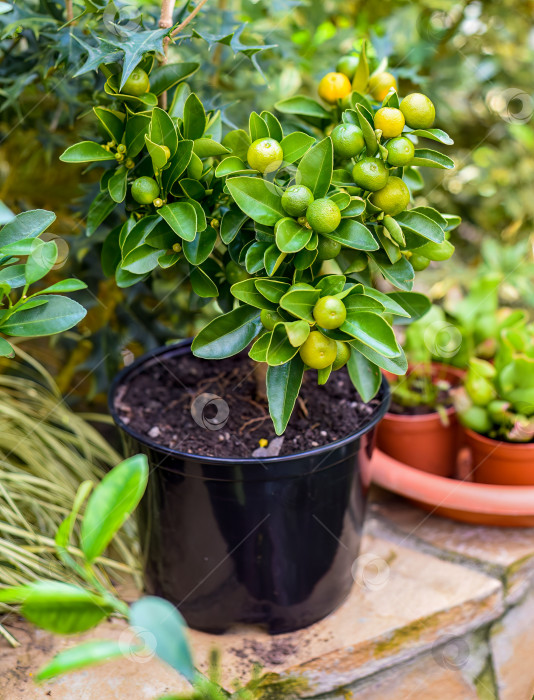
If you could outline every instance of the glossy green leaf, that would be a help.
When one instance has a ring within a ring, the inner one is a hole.
[[[215,283],[205,271],[200,267],[192,267],[190,271],[190,279],[193,290],[197,295],[203,298],[211,298],[218,297],[219,293],[218,289]]]
[[[279,303],[282,308],[298,318],[305,320],[313,324],[315,321],[312,313],[315,305],[320,295],[320,290],[312,288],[307,289],[299,289],[291,290],[282,296]]]
[[[67,148],[60,157],[61,162],[74,163],[79,163],[101,161],[115,160],[114,154],[98,144],[90,141],[85,141],[73,145]]]
[[[202,137],[204,133],[206,125],[206,116],[204,108],[201,102],[195,93],[191,93],[185,101],[183,119],[183,135],[185,139],[190,139],[194,140]]]
[[[155,215],[142,217],[136,224],[134,220],[125,224],[121,230],[119,241],[124,259],[130,252],[144,243],[149,235],[156,227],[161,219]]]
[[[223,159],[215,169],[215,175],[220,178],[227,177],[225,176],[246,172],[250,172],[242,160],[236,156],[230,156]]]
[[[298,167],[296,178],[300,185],[308,187],[312,192],[315,199],[324,197],[328,191],[332,177],[333,167],[333,148],[331,139],[327,137],[311,148],[303,157]]]
[[[209,138],[199,138],[194,141],[194,152],[201,158],[224,155],[230,153],[229,149],[213,139]]]
[[[246,348],[258,333],[262,326],[260,319],[260,310],[250,306],[240,306],[228,313],[214,319],[203,328],[194,339],[191,347],[194,355],[206,359],[222,359],[236,354]]]
[[[340,330],[347,333],[386,357],[390,358],[394,357],[400,353],[400,349],[391,326],[379,314],[364,311],[348,309],[346,321],[341,325]]]
[[[236,236],[241,229],[243,225],[247,220],[248,216],[241,211],[236,209],[229,209],[222,217],[220,228],[220,232],[221,240],[226,244],[230,243]]]
[[[322,107],[317,101],[305,96],[298,95],[278,101],[275,105],[276,110],[284,114],[296,115],[300,117],[305,121],[315,124],[324,121],[331,121],[331,114]]]
[[[250,278],[237,283],[236,283],[231,286],[231,294],[237,299],[251,306],[261,309],[266,309],[275,310],[277,305],[269,301],[257,290],[254,278]]]
[[[267,125],[270,137],[280,142],[283,140],[283,132],[281,124],[278,120],[272,113],[267,111],[263,111],[260,116],[264,121]]]
[[[284,260],[287,254],[279,251],[276,245],[272,243],[266,250],[264,256],[264,266],[267,273],[269,277],[274,276],[277,271]]]
[[[271,334],[271,338],[267,352],[267,363],[271,366],[275,366],[282,365],[289,362],[298,352],[298,348],[291,343],[287,333],[285,323],[277,323],[274,328]],[[307,323],[303,321],[302,323]]]
[[[150,29],[143,31],[130,32],[126,43],[120,36],[116,41],[118,46],[124,53],[123,66],[121,76],[120,89],[122,89],[128,78],[143,58],[149,52],[164,54],[163,42],[163,38],[169,33],[170,29],[166,28],[160,29]],[[112,40],[110,44],[116,44]]]
[[[159,215],[163,218],[177,235],[185,241],[194,241],[197,230],[197,218],[195,208],[188,202],[176,202],[161,207],[158,211]]]
[[[162,252],[147,244],[143,244],[135,248],[125,256],[121,263],[122,268],[134,274],[143,275],[148,273],[155,269],[158,265],[160,255]]]
[[[253,142],[259,139],[267,138],[270,136],[269,129],[266,123],[256,112],[252,112],[249,117],[249,130],[251,141]]]
[[[264,269],[265,258],[265,254],[270,244],[266,242],[255,241],[246,249],[245,264],[246,269],[249,274],[255,274]]]
[[[2,332],[13,336],[32,337],[52,335],[69,329],[76,325],[86,315],[86,311],[80,304],[69,298],[56,295],[46,295],[40,298],[46,300],[47,304],[29,309],[16,311],[1,327]]]
[[[345,210],[351,203],[351,197],[348,193],[344,192],[336,192],[328,197],[334,202],[335,202],[338,207],[341,211]]]
[[[102,554],[116,533],[136,508],[146,488],[148,477],[148,465],[146,456],[139,454],[124,460],[105,475],[101,482],[96,486],[86,506],[81,526],[80,541],[80,546],[87,560],[91,563]]]
[[[350,343],[351,347],[359,352],[372,362],[381,368],[396,375],[403,375],[407,372],[408,364],[402,348],[399,355],[392,358],[387,358],[369,346],[357,340],[351,340]]]
[[[74,671],[105,662],[124,656],[128,656],[133,650],[123,643],[111,640],[103,641],[90,641],[65,650],[56,654],[50,662],[40,669],[37,675],[37,680],[41,681],[46,680],[65,673]]]
[[[36,209],[18,214],[6,224],[3,227],[0,231],[0,247],[28,238],[36,238],[48,228],[56,220],[56,215],[52,212],[40,209]]]
[[[0,590],[0,603],[13,604],[21,604],[21,613],[30,622],[43,629],[58,634],[71,634],[83,632],[94,627],[114,611],[114,606],[104,598],[76,585],[55,581],[40,580],[34,583],[14,589],[10,588]]]
[[[404,231],[408,231],[416,234],[426,239],[439,243],[445,240],[444,230],[433,220],[420,212],[412,210],[407,210],[394,217]]]
[[[116,207],[116,202],[112,200],[108,193],[109,192],[100,192],[95,198],[90,205],[86,221],[86,235],[89,236],[93,235],[100,226]]]
[[[249,357],[253,360],[257,362],[267,362],[267,351],[271,340],[272,332],[265,332],[254,342],[249,351]]]
[[[108,182],[108,191],[113,201],[117,203],[124,201],[127,189],[127,178],[128,170],[123,166],[119,166]]]
[[[415,277],[413,268],[409,262],[404,256],[396,263],[392,265],[387,256],[381,251],[372,254],[373,260],[384,277],[396,287],[405,291],[411,291]]]
[[[447,156],[437,151],[429,149],[415,149],[413,161],[409,162],[411,166],[422,166],[445,169],[453,169],[455,166],[454,161]]]
[[[12,290],[23,286],[26,284],[25,271],[25,264],[17,264],[8,266],[0,270],[0,285],[8,285]]]
[[[165,146],[170,150],[171,158],[176,153],[178,142],[178,136],[175,125],[171,117],[162,108],[156,107],[152,111],[150,126],[150,140],[160,146]]]
[[[392,294],[386,294],[371,287],[365,286],[364,291],[365,295],[373,298],[379,301],[382,305],[386,313],[389,313],[403,317],[409,318],[410,314],[405,308],[396,302],[394,298],[392,298]]]
[[[358,250],[370,251],[377,250],[379,246],[373,235],[365,225],[357,221],[350,219],[342,219],[337,229],[331,233],[325,234],[327,237],[337,241],[346,247]]]
[[[294,347],[298,348],[305,342],[309,335],[310,331],[310,326],[308,322],[303,320],[299,320],[291,322],[285,322],[285,328],[290,344]]]
[[[384,305],[379,301],[372,297],[361,294],[353,294],[348,296],[343,300],[346,309],[352,313],[359,311],[369,311],[380,314],[384,311]]]
[[[279,250],[286,253],[295,253],[304,248],[309,241],[312,235],[312,230],[298,224],[293,218],[286,217],[277,222],[275,238],[276,244]]]
[[[175,183],[189,165],[192,155],[194,142],[191,140],[182,140],[178,142],[177,151],[169,162],[169,167],[162,172],[162,181],[164,192],[166,193],[170,191]]]
[[[58,249],[56,243],[53,241],[44,242],[36,239],[34,247],[31,253],[28,257],[25,268],[25,276],[27,284],[32,284],[43,278],[52,268],[56,263],[58,255]]]
[[[372,156],[378,151],[378,144],[375,132],[373,126],[371,126],[365,113],[365,107],[357,104],[356,109],[358,116],[359,125],[363,134],[366,146],[367,155]]]
[[[223,145],[229,149],[237,157],[244,162],[246,162],[248,149],[251,144],[251,140],[248,133],[241,129],[228,132],[222,141]]]
[[[93,107],[93,111],[109,136],[113,140],[118,144],[121,143],[125,127],[123,119],[118,115],[121,114],[110,109],[98,106],[99,107]]]
[[[141,152],[145,145],[145,137],[148,133],[150,122],[150,117],[143,115],[134,115],[128,119],[125,130],[125,144],[127,149],[127,153],[130,158],[134,158]]]
[[[151,92],[158,96],[164,92],[169,90],[182,81],[191,77],[200,67],[198,63],[188,62],[182,62],[181,61],[158,66],[151,71],[150,76],[150,88]]]
[[[217,232],[210,225],[203,232],[197,232],[193,241],[183,241],[183,251],[186,258],[190,264],[198,266],[203,262],[211,255],[217,239]]]
[[[342,294],[346,281],[346,277],[343,275],[335,275],[333,274],[322,277],[316,282],[315,287],[320,290],[322,296]]]
[[[278,304],[283,295],[289,290],[290,284],[281,280],[267,279],[254,279],[255,285],[259,292],[268,300],[276,304]]]
[[[366,54],[366,41],[363,40],[358,64],[352,83],[353,90],[361,93],[365,93],[369,79],[369,67]]]
[[[378,367],[353,347],[347,365],[347,369],[352,382],[364,402],[369,402],[377,393],[380,387],[382,375]]]
[[[147,633],[143,641],[159,658],[177,671],[190,682],[194,681],[197,674],[193,664],[192,656],[187,636],[187,627],[184,619],[173,604],[163,599],[150,596],[146,596],[132,604],[130,611],[130,623],[133,628],[138,628]]]
[[[290,418],[301,387],[304,370],[304,364],[297,353],[290,362],[277,366],[270,366],[267,371],[267,393],[270,413],[277,435],[283,434]]]
[[[161,170],[167,164],[168,160],[168,155],[163,146],[158,145],[151,140],[148,135],[145,135],[145,143],[151,159],[152,161],[154,171]]]
[[[13,348],[10,343],[6,340],[0,336],[0,357],[5,357],[12,358],[15,356],[15,352]]]
[[[392,292],[387,295],[392,302],[399,305],[411,317],[407,318],[402,317],[394,321],[398,324],[402,324],[411,323],[423,317],[431,308],[431,302],[424,294],[416,292]]]
[[[226,184],[231,195],[236,203],[242,211],[255,221],[268,226],[272,226],[281,218],[285,216],[285,212],[281,204],[281,196],[273,191],[273,186],[266,183],[263,179],[247,177],[235,177],[227,180]]]
[[[281,144],[284,156],[284,162],[289,163],[295,162],[305,155],[315,142],[315,138],[307,134],[300,132],[292,132],[282,139]]]
[[[446,132],[436,128],[432,128],[430,129],[416,129],[410,132],[409,136],[410,135],[426,138],[436,141],[440,142],[447,145],[451,145],[455,142],[453,140]]]

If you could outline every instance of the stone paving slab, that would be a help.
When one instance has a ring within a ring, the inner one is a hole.
[[[368,519],[374,517],[382,524],[390,528],[395,540],[407,546],[413,546],[441,557],[447,557],[457,563],[472,565],[490,575],[501,579],[504,583],[508,602],[513,602],[523,596],[534,581],[534,528],[511,528],[478,526],[454,521],[431,514],[394,495],[377,489],[373,493],[373,499],[368,512]]]
[[[503,612],[502,587],[500,581],[475,570],[452,563],[378,537],[369,532],[364,539],[353,591],[346,602],[329,617],[307,629],[294,633],[272,637],[254,628],[237,629],[220,637],[197,632],[191,634],[195,657],[201,669],[205,669],[210,649],[216,645],[222,653],[223,681],[227,688],[235,678],[247,681],[254,662],[259,662],[266,671],[297,675],[309,682],[308,696],[325,693],[349,684],[439,645],[449,635],[460,635],[484,625],[500,616]],[[39,631],[33,643],[15,651],[6,649],[0,640],[0,699],[7,691],[6,700],[40,700],[50,689],[53,700],[111,700],[128,697],[138,700],[151,699],[159,693],[180,689],[180,680],[155,659],[143,664],[134,659],[125,659],[99,668],[71,674],[64,679],[46,684],[40,696],[28,681],[30,671],[34,671],[57,650],[74,644],[74,640],[56,639]],[[125,633],[123,623],[113,622],[100,626],[91,638],[116,638]],[[15,695],[8,691],[16,678],[18,683]]]

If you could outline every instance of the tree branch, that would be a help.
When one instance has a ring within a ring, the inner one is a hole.
[[[200,0],[192,12],[172,31],[171,36],[173,37],[180,33],[181,30],[190,23],[190,22],[198,13],[202,7],[208,0]]]
[[[162,2],[160,18],[159,23],[159,28],[168,28],[172,27],[173,23],[173,16],[175,4],[176,0],[163,0]]]
[[[67,22],[71,22],[72,21],[74,16],[73,13],[73,0],[66,0],[66,5],[65,3],[66,11],[66,16]]]

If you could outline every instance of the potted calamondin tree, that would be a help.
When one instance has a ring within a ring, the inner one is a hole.
[[[364,506],[357,468],[371,456],[373,431],[388,406],[388,389],[380,369],[402,376],[408,366],[391,324],[419,318],[430,306],[424,295],[413,292],[414,270],[446,244],[447,218],[430,207],[413,207],[411,193],[422,185],[419,166],[452,168],[451,159],[418,143],[427,139],[449,144],[449,136],[433,126],[435,108],[427,97],[416,92],[401,100],[392,86],[379,103],[367,89],[380,83],[370,74],[364,50],[354,70],[355,57],[347,61],[347,72],[329,75],[319,89],[327,107],[307,97],[293,97],[276,105],[282,124],[273,112],[251,113],[247,130],[222,131],[220,113],[209,112],[182,79],[187,72],[179,65],[153,69],[150,55],[135,70],[117,63],[105,66],[109,104],[94,109],[109,137],[106,145],[90,142],[74,145],[61,157],[66,161],[108,161],[95,211],[106,212],[123,205],[127,221],[103,243],[103,261],[123,287],[159,270],[175,268],[177,285],[188,278],[194,295],[217,302],[220,313],[191,341],[153,351],[120,374],[111,391],[111,410],[131,445],[148,453],[153,467],[143,507],[147,587],[176,603],[191,626],[220,632],[235,622],[261,622],[277,633],[308,625],[337,607],[352,587],[351,567],[358,553]],[[156,94],[172,88],[167,110],[156,106]],[[282,127],[287,115],[302,122],[302,131]]]

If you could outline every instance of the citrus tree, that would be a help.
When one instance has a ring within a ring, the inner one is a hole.
[[[390,74],[370,75],[364,46],[358,60],[347,56],[339,72],[326,75],[318,89],[326,106],[302,95],[281,101],[275,106],[288,128],[270,111],[250,114],[248,130],[236,129],[223,134],[220,112],[207,109],[184,80],[190,70],[181,63],[157,66],[151,51],[136,64],[114,59],[102,65],[108,102],[93,109],[107,134],[105,142],[83,141],[68,148],[60,158],[66,162],[107,164],[101,179],[101,190],[90,207],[88,233],[118,206],[127,219],[104,242],[103,262],[121,287],[131,286],[156,270],[186,263],[193,291],[201,298],[216,298],[222,312],[194,338],[192,349],[196,356],[216,361],[248,349],[251,360],[268,365],[266,380],[270,410],[277,433],[283,432],[291,415],[306,367],[318,370],[318,384],[326,383],[331,373],[347,365],[351,379],[364,400],[371,400],[381,385],[381,368],[403,375],[408,365],[391,326],[394,320],[403,324],[421,316],[430,306],[424,295],[412,291],[415,270],[453,254],[446,235],[459,221],[428,207],[410,206],[412,190],[421,186],[419,167],[452,168],[454,163],[440,151],[418,146],[422,139],[451,144],[448,134],[433,127],[435,109],[428,97],[416,92],[400,100]],[[396,291],[377,289],[377,278],[383,277]],[[174,89],[166,109],[164,93]]]

